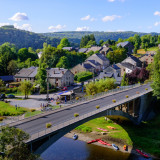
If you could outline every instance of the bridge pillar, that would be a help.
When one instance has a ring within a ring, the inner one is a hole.
[[[126,113],[129,113],[129,101],[127,104]]]
[[[135,98],[133,101],[133,114],[132,114],[134,118],[135,114]]]

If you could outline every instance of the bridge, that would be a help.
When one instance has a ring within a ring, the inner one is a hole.
[[[101,96],[94,99],[89,100],[68,106],[59,109],[55,111],[52,111],[39,115],[25,119],[9,124],[14,127],[19,128],[30,134],[30,139],[25,143],[28,143],[33,151],[35,151],[38,153],[42,153],[47,147],[73,129],[78,126],[92,119],[97,118],[102,116],[113,115],[119,115],[130,119],[133,123],[138,124],[142,121],[144,117],[144,113],[146,112],[147,108],[147,102],[149,101],[150,93],[152,90],[149,84],[141,85],[131,88],[123,90],[119,90],[114,93]],[[46,129],[46,128],[46,123],[51,123],[53,127]],[[74,117],[74,113],[78,113],[79,115],[78,117]],[[100,107],[98,110],[96,107],[98,104]]]

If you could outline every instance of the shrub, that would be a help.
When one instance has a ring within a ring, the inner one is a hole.
[[[0,121],[3,121],[4,118],[2,117],[0,117]]]
[[[77,100],[79,100],[79,97],[74,98]]]
[[[56,102],[56,105],[59,105],[60,103],[61,102]]]
[[[87,133],[88,131],[88,133],[91,132],[92,132],[92,128],[84,125],[81,125],[77,127],[76,126],[75,130],[79,130],[85,133]]]
[[[78,117],[80,115],[78,113],[74,113],[74,117]]]
[[[145,88],[145,90],[148,90],[148,88]]]
[[[136,94],[139,94],[141,92],[137,91]]]
[[[51,123],[46,123],[46,128],[49,128],[53,125]]]
[[[117,90],[118,89],[121,87],[117,86]]]
[[[93,73],[88,71],[84,71],[84,72],[77,73],[74,78],[74,80],[78,81],[79,82],[85,81],[92,78],[93,77]]]
[[[129,96],[127,95],[124,97],[129,98]]]
[[[108,89],[105,89],[105,92],[108,92]]]
[[[33,109],[30,109],[31,112],[35,112],[37,110]]]
[[[114,103],[117,101],[114,99],[111,101]]]
[[[113,123],[113,121],[111,120],[106,121],[109,123]]]
[[[95,107],[98,109],[101,107],[98,105]]]

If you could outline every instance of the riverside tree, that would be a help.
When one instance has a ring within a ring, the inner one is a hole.
[[[154,57],[153,68],[152,77],[151,75],[153,82],[151,85],[151,86],[153,89],[153,94],[155,97],[156,95],[159,100],[160,98],[160,50],[158,50]]]
[[[1,128],[0,137],[0,152],[4,154],[2,155],[0,155],[0,160],[31,160],[35,160],[39,157],[38,156],[33,154],[29,151],[27,146],[24,141],[28,140],[30,135],[21,130],[17,128],[11,127],[6,126]]]

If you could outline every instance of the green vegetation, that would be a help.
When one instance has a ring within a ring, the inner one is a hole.
[[[26,108],[24,108],[20,107],[16,109],[16,107],[11,105],[8,103],[7,103],[0,101],[0,116],[14,116],[21,115],[28,111]]]
[[[92,132],[92,128],[90,127],[88,127],[84,125],[79,125],[81,126],[76,127],[75,130],[78,130],[84,133],[87,133]]]
[[[27,111],[29,112],[25,113],[25,118],[34,116],[42,113],[42,111],[33,111],[35,112]]]
[[[114,116],[111,118],[122,119],[118,121],[121,122],[121,123],[120,125],[110,120],[106,121],[104,117],[94,119],[76,128],[76,130],[80,130],[82,132],[86,132],[86,129],[82,130],[84,128],[89,128],[91,133],[91,131],[97,132],[101,132],[101,130],[96,129],[98,128],[102,128],[108,130],[107,135],[104,139],[114,141],[119,143],[126,144],[135,148],[138,148],[143,150],[146,152],[154,155],[160,157],[160,152],[159,148],[160,140],[160,131],[158,125],[159,127],[160,121],[160,115],[159,115],[153,120],[148,122],[144,122],[140,125],[138,126],[125,123],[122,123],[124,121],[126,121],[126,119],[122,117]],[[110,128],[107,127],[110,126],[116,129],[113,130]]]
[[[78,113],[74,113],[74,117],[78,117],[80,115]]]
[[[112,89],[116,88],[115,81],[115,79],[113,78],[105,78],[107,79],[102,79],[98,81],[94,82],[90,82],[90,83],[86,85],[86,94],[89,95],[94,95],[98,93],[105,92],[107,88],[107,91]]]
[[[13,128],[6,126],[8,127],[3,127],[1,128],[0,137],[0,152],[5,154],[3,156],[1,153],[0,158],[2,160],[34,160],[38,159],[38,156],[31,153],[28,148],[27,144],[25,144],[25,141],[29,139],[29,134],[28,134],[21,130],[17,128],[11,127]]]
[[[84,72],[77,73],[74,78],[75,81],[81,82],[91,79],[93,77],[93,73],[88,71],[84,71]]]
[[[46,123],[46,128],[51,128],[52,124],[50,123]]]
[[[64,47],[70,47],[71,46],[67,38],[62,38],[64,39],[61,39],[60,43],[57,47],[57,48],[62,49]]]

